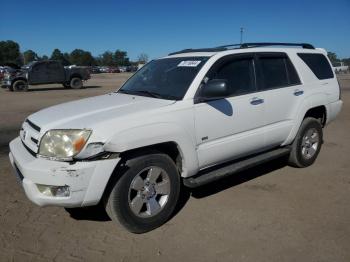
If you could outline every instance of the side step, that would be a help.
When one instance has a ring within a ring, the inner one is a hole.
[[[289,154],[290,150],[289,148],[279,148],[274,150],[266,152],[241,160],[224,165],[225,166],[221,165],[217,168],[213,170],[213,168],[208,168],[209,171],[205,170],[192,177],[186,178],[184,180],[184,185],[190,188],[195,188],[212,182],[229,176],[239,172],[261,164],[269,161]]]

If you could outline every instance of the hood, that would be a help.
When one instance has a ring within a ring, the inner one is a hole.
[[[145,113],[146,111],[169,105],[174,103],[174,101],[161,99],[117,93],[112,93],[61,104],[44,109],[29,116],[28,119],[43,130],[67,128],[69,129],[80,128],[92,128],[97,124],[106,120],[115,119],[119,117],[124,117],[128,115],[140,113]]]

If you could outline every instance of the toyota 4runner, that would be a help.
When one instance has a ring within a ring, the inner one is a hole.
[[[111,219],[120,223],[131,232],[139,233],[146,232],[160,226],[170,218],[177,203],[181,185],[194,188],[233,174],[246,168],[284,156],[288,159],[289,164],[296,167],[307,167],[314,163],[323,143],[323,128],[337,116],[341,109],[340,88],[325,51],[308,44],[269,43],[249,43],[245,44],[202,49],[188,49],[173,53],[163,58],[151,61],[130,78],[119,90],[108,94],[54,106],[30,115],[23,123],[19,137],[11,141],[9,157],[16,174],[28,198],[40,206],[53,205],[67,207],[79,207],[103,204]]]

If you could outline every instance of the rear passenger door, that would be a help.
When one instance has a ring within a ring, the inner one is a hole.
[[[265,101],[265,139],[266,147],[273,147],[281,145],[287,138],[293,126],[294,117],[299,104],[303,98],[304,94],[304,90],[298,75],[290,59],[286,53],[273,52],[269,53],[256,53],[256,60],[258,76],[258,88],[261,95]]]

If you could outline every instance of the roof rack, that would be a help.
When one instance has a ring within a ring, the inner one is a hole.
[[[297,46],[301,47],[305,49],[314,49],[316,48],[312,45],[307,43],[281,43],[261,42],[256,42],[258,43],[253,43],[233,44],[226,45],[210,48],[189,49],[186,49],[179,51],[171,53],[168,55],[173,55],[182,53],[199,52],[217,52],[224,51],[232,49],[255,48],[254,47],[276,46],[293,46],[297,47]]]

